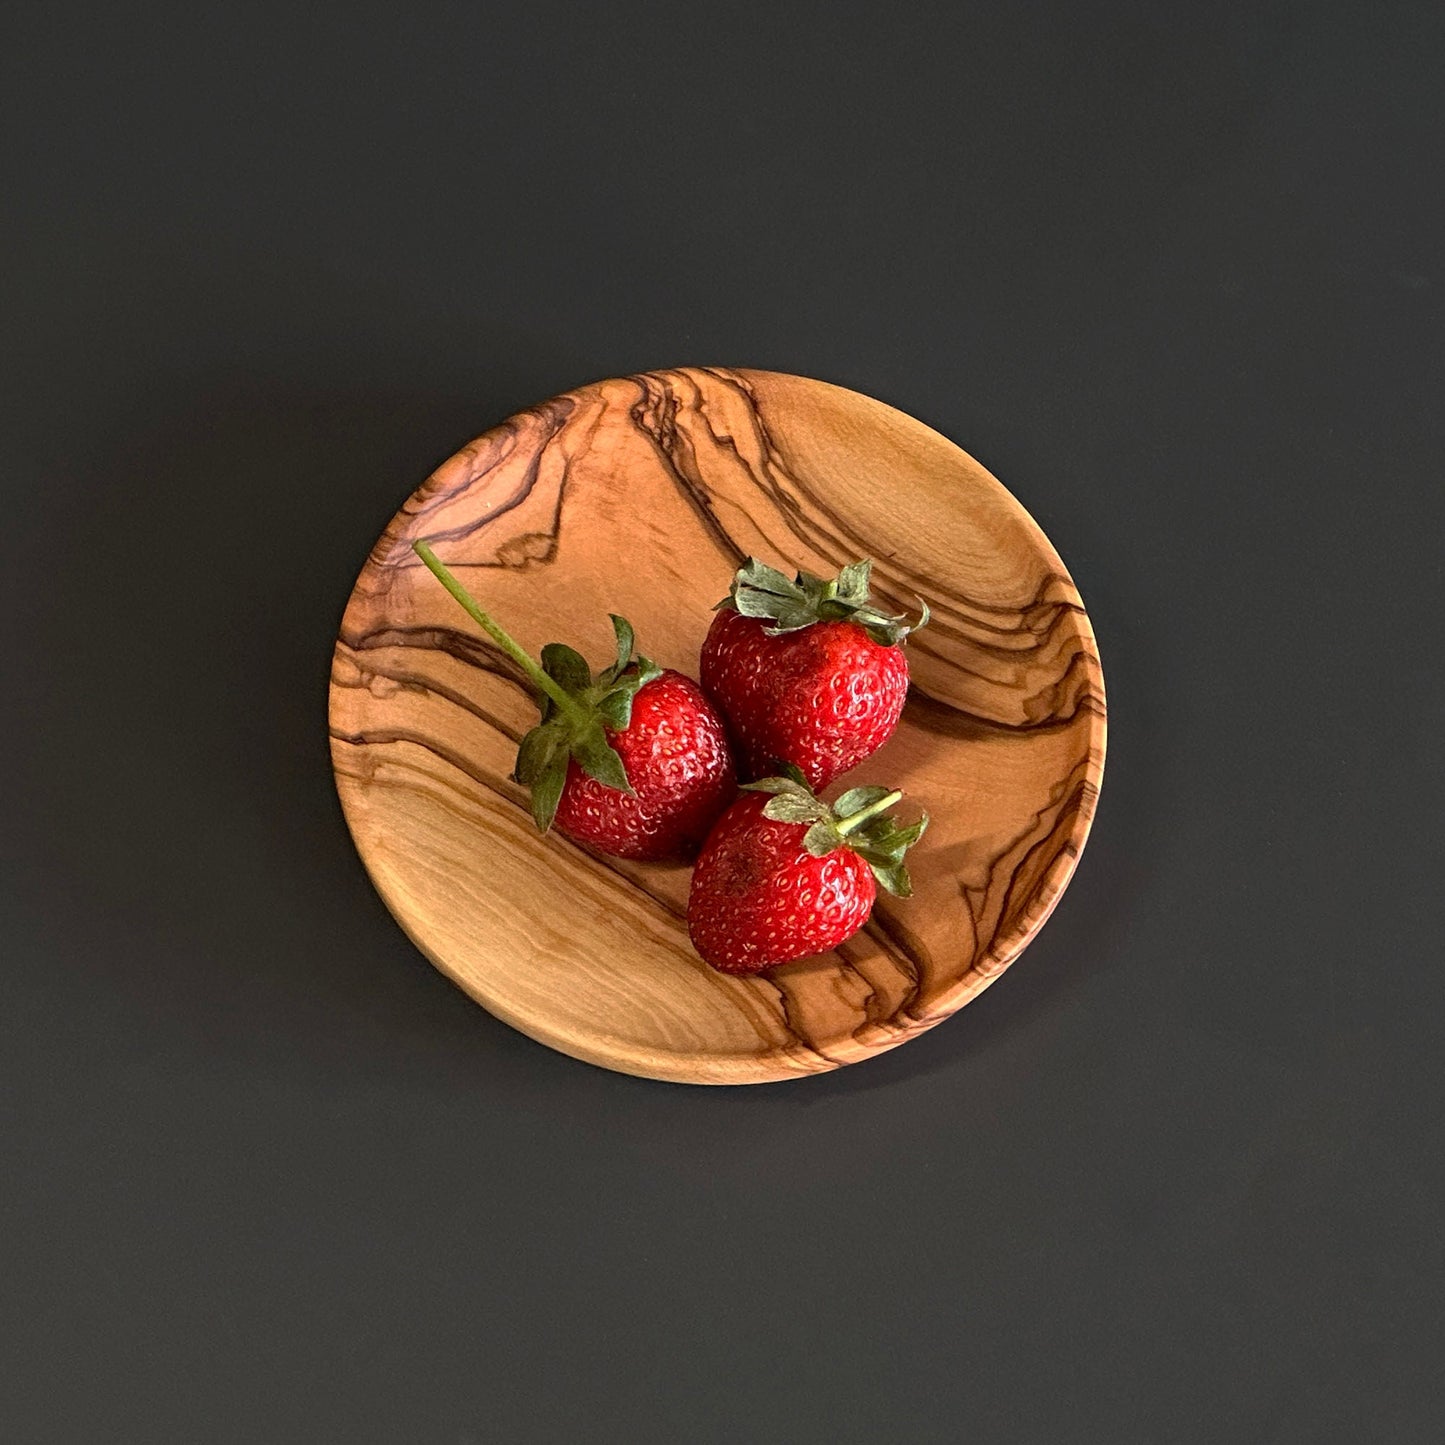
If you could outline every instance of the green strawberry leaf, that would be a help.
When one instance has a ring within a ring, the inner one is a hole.
[[[763,810],[764,816],[775,821],[799,823],[827,822],[831,828],[831,815],[826,805],[815,797],[791,791],[782,791],[769,799]]]
[[[764,592],[771,592],[781,596],[796,596],[798,591],[798,584],[788,578],[785,574],[751,557],[737,575],[738,585]]]
[[[624,730],[630,723],[635,688],[624,686],[615,688],[600,699],[596,707],[597,715],[606,727],[618,731]]]
[[[571,744],[571,754],[586,774],[604,785],[632,795],[633,791],[620,755],[607,741],[600,723],[594,720],[592,724],[575,735]]]
[[[544,833],[550,830],[566,780],[568,769],[568,753],[560,749],[548,762],[545,768],[531,784],[531,809],[538,829]]]
[[[925,812],[912,824],[896,829],[889,834],[889,845],[908,849],[919,841],[929,824],[929,815]]]
[[[617,644],[617,660],[599,675],[592,691],[597,716],[605,727],[619,731],[630,725],[633,700],[638,692],[662,673],[663,669],[640,654],[634,654],[635,640],[634,630],[628,620],[613,613],[611,617]]]
[[[545,645],[541,653],[542,666],[545,673],[562,687],[564,691],[574,696],[585,692],[592,683],[591,670],[583,657],[571,647],[556,642]]]
[[[733,606],[744,616],[762,619],[770,618],[776,615],[781,602],[793,603],[795,599],[781,599],[774,595],[740,588],[735,597],[731,599]]]
[[[867,862],[880,887],[897,897],[911,897],[912,882],[903,860],[907,851],[922,836],[929,822],[926,812],[911,824],[899,825],[887,811],[903,794],[877,785],[864,785],[846,791],[830,806],[816,796],[798,769],[779,763],[779,775],[743,785],[744,789],[770,795],[763,809],[764,816],[775,821],[807,825],[802,842],[810,856],[821,858],[840,848],[849,848]]]
[[[886,854],[899,856],[918,841],[927,826],[928,816],[925,812],[915,823],[901,827],[887,816],[872,819],[859,830],[859,835],[870,853]]]
[[[866,606],[870,586],[871,560],[865,559],[845,566],[835,580],[833,596],[838,601],[854,607]]]
[[[791,779],[771,777],[740,785],[743,790],[754,791],[767,794],[779,794],[798,793],[798,789]]]
[[[823,857],[845,845],[845,840],[839,832],[831,818],[817,822],[810,826],[803,839],[805,849],[812,857]]]
[[[613,625],[617,644],[617,658],[613,677],[619,676],[628,666],[632,658],[635,641],[634,629],[626,619],[614,614],[610,614],[610,619]]]
[[[879,885],[892,895],[901,898],[911,898],[913,890],[910,875],[905,865],[900,862],[892,865],[881,865],[870,862],[870,867]]]
[[[774,760],[774,766],[778,771],[773,775],[741,786],[746,790],[757,791],[771,794],[790,793],[813,799],[814,794],[801,770],[792,764]]]
[[[850,789],[839,797],[833,804],[834,811],[842,817],[855,813],[887,796],[891,790],[881,786],[869,785]]]
[[[816,609],[805,602],[783,606],[771,614],[774,625],[764,629],[766,636],[775,637],[789,632],[798,631],[812,625],[820,619]]]
[[[919,622],[909,625],[902,614],[894,615],[882,611],[870,598],[872,560],[864,559],[848,564],[830,581],[799,569],[794,581],[753,557],[736,573],[728,596],[717,607],[731,606],[742,615],[772,624],[764,630],[771,638],[800,630],[823,620],[851,620],[864,628],[872,640],[881,645],[895,645],[927,622],[930,612],[924,603]]]
[[[523,737],[518,752],[513,774],[515,781],[532,787],[548,768],[559,750],[565,752],[566,740],[564,730],[553,723],[541,723],[534,727]]]
[[[834,811],[839,816],[838,831],[845,836],[849,846],[870,865],[880,886],[902,898],[911,895],[911,883],[903,860],[908,850],[920,839],[929,822],[925,812],[913,823],[901,826],[887,811],[902,794],[878,788],[860,787],[844,795],[834,805]]]

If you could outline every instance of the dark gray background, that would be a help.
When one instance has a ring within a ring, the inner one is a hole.
[[[1437,1442],[1445,1431],[1441,1370],[1442,837],[1442,297],[1445,11],[1431,4],[1197,6],[1059,1],[1029,6],[295,6],[7,6],[3,23],[3,708],[0,907],[0,1438],[29,1442]],[[613,1076],[547,1051],[489,1018],[421,960],[375,897],[345,834],[326,764],[323,693],[337,614],[373,536],[434,463],[513,409],[590,378],[678,362],[745,364],[817,375],[881,396],[950,433],[996,471],[1050,532],[1091,605],[1111,687],[1112,751],[1096,832],[1067,899],[1025,960],[975,1006],[900,1052],[830,1077],[756,1090],[695,1090]]]

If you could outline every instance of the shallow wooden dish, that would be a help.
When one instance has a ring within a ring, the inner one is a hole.
[[[629,1073],[694,1083],[763,1083],[831,1069],[890,1049],[940,1022],[998,978],[1043,924],[1066,886],[1090,827],[1105,757],[1105,703],[1096,645],[1078,593],[1053,548],[1029,515],[981,465],[925,425],[873,399],[814,380],[758,371],[679,369],[588,385],[507,420],[448,460],[407,502],[371,552],[343,616],[330,685],[331,748],[339,793],[354,840],[384,901],[431,962],[491,1011],[530,1036],[578,1058]],[[874,558],[877,589],[901,612],[927,597],[935,621],[908,643],[913,683],[901,728],[888,746],[833,789],[874,781],[901,787],[933,824],[909,859],[917,894],[905,903],[883,896],[866,931],[835,953],[743,979],[717,975],[692,954],[684,923],[689,870],[607,861],[533,828],[523,792],[509,777],[519,736],[536,720],[527,687],[409,550],[422,536],[529,650],[563,639],[599,665],[609,656],[611,611],[629,617],[648,656],[693,675],[712,609],[744,557],[825,573],[861,556]]]

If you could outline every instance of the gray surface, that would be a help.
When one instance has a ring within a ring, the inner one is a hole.
[[[1171,21],[1149,3],[1042,7],[709,9],[461,5],[307,15],[291,7],[8,7],[4,24],[3,510],[0,873],[0,1438],[28,1442],[1433,1442],[1445,1435],[1438,1353],[1441,1304],[1442,715],[1442,13],[1438,5],[1243,5]],[[323,737],[324,682],[335,618],[369,542],[430,465],[507,412],[585,379],[685,360],[775,367],[836,380],[896,403],[954,436],[1002,476],[1057,542],[1092,608],[1110,683],[1112,749],[1099,824],[1069,895],[1023,964],[959,1017],[896,1054],[835,1076],[760,1090],[695,1091],[611,1076],[546,1051],[485,1016],[422,961],[372,894],[333,801]]]

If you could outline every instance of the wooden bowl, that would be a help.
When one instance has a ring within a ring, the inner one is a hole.
[[[356,845],[382,898],[426,957],[490,1011],[535,1039],[583,1060],[628,1073],[691,1083],[760,1083],[829,1070],[889,1050],[940,1022],[998,978],[1044,923],[1073,872],[1095,809],[1105,753],[1105,701],[1096,643],[1076,588],[1045,535],[997,480],[942,435],[876,400],[815,380],[758,371],[686,368],[591,384],[527,410],[480,437],[438,469],[405,504],[371,552],[344,613],[330,683],[331,747],[339,795]],[[509,779],[517,743],[537,714],[517,671],[476,629],[410,550],[422,537],[529,650],[563,639],[601,666],[611,644],[610,611],[629,617],[648,656],[694,676],[711,609],[746,556],[827,574],[859,556],[874,558],[876,590],[900,612],[928,599],[935,620],[907,644],[913,683],[901,726],[891,743],[834,788],[886,781],[932,815],[931,829],[909,859],[917,893],[907,902],[882,896],[865,931],[835,952],[746,979],[719,975],[694,956],[684,925],[689,869],[617,862],[535,831],[522,789]]]

